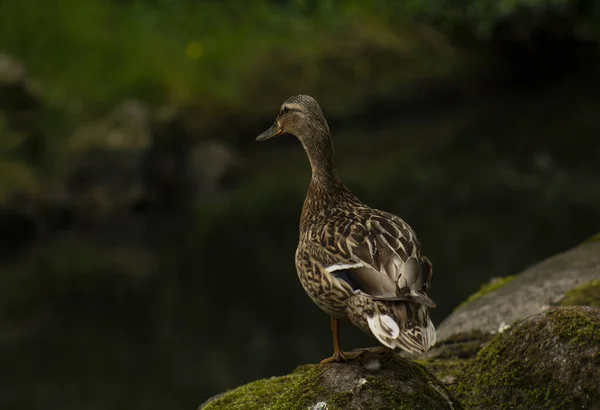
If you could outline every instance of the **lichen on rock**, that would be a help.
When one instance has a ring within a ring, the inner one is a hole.
[[[329,410],[342,409],[462,409],[462,407],[440,381],[419,364],[406,360],[393,353],[379,354],[365,352],[355,360],[345,363],[305,366],[290,375],[257,381],[225,393],[199,407],[204,410],[239,409],[269,409],[273,410],[286,409],[325,409]]]

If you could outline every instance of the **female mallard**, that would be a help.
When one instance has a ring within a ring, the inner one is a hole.
[[[436,306],[426,293],[432,277],[432,265],[426,257],[421,255],[420,246],[413,229],[400,218],[392,214],[368,207],[357,199],[338,177],[334,163],[334,151],[328,124],[318,103],[308,95],[292,96],[284,102],[274,124],[255,140],[262,141],[288,132],[300,140],[308,156],[312,170],[312,177],[301,213],[299,242],[295,258],[297,272],[303,288],[317,305],[331,316],[334,348],[333,356],[321,362],[341,361],[355,357],[358,353],[343,353],[339,346],[339,320],[348,320],[365,332],[374,336],[384,345],[392,349],[398,347],[411,353],[422,353],[435,344],[436,336],[435,329],[429,317],[429,309]]]

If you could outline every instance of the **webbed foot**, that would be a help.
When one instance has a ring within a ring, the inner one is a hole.
[[[323,364],[335,362],[344,362],[349,361],[354,359],[363,353],[364,353],[364,350],[348,352],[344,352],[340,350],[341,351],[335,351],[332,357],[321,360],[320,363]]]

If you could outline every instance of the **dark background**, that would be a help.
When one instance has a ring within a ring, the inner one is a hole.
[[[432,314],[436,324],[491,277],[513,274],[596,233],[600,224],[600,130],[599,11],[594,1],[338,1],[231,1],[93,0],[61,1],[7,0],[0,2],[0,405],[7,409],[191,409],[213,394],[254,379],[288,373],[297,365],[316,362],[332,353],[328,317],[312,304],[298,283],[293,262],[300,210],[311,170],[299,144],[292,136],[255,145],[254,138],[272,123],[282,101],[292,94],[307,93],[320,100],[333,132],[340,175],[365,203],[400,215],[414,227],[435,268],[432,296],[439,306]],[[341,332],[345,349],[376,344],[346,325]]]

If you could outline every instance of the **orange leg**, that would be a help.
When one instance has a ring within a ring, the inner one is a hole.
[[[355,358],[362,353],[362,351],[356,352],[343,352],[340,348],[339,341],[340,327],[339,320],[331,315],[331,327],[333,338],[334,353],[331,357],[324,359],[320,362],[322,364],[334,362],[338,362],[347,361]]]

